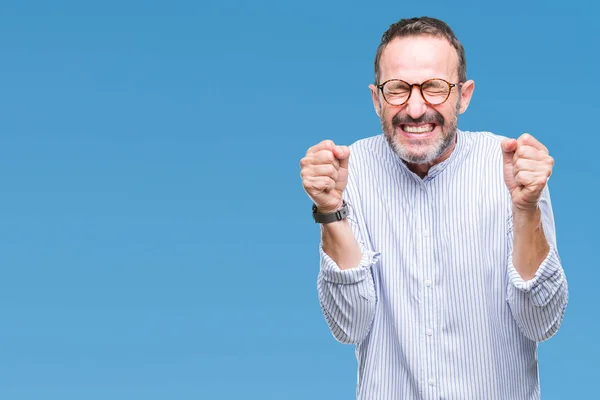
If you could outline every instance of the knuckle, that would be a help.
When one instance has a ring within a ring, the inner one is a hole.
[[[309,187],[314,190],[317,191],[323,191],[322,182],[318,180],[313,180],[309,183]]]
[[[514,164],[514,166],[515,170],[519,171],[523,169],[523,165],[524,161],[523,159],[517,159]]]
[[[305,189],[309,189],[310,188],[312,184],[311,180],[307,179],[308,178],[303,178],[302,180],[302,184]]]
[[[546,175],[543,173],[537,173],[532,179],[532,181],[536,184],[541,184],[544,182],[545,182]]]
[[[528,182],[527,173],[524,171],[520,171],[516,174],[515,178],[520,182],[523,184],[527,182]]]
[[[336,183],[338,180],[338,171],[336,170],[334,170],[332,174],[330,176]]]
[[[319,173],[318,167],[311,165],[302,170],[304,171],[304,176],[308,178],[314,178],[318,176],[319,175],[318,171]]]
[[[332,162],[336,159],[335,158],[332,151],[330,150],[322,150],[319,155],[323,162],[331,163]]]
[[[340,163],[339,165],[339,160],[337,160],[334,156],[333,159],[328,163],[331,165],[337,170],[339,169]]]
[[[331,140],[329,139],[327,139],[323,141],[322,140],[321,144],[323,148],[330,150],[334,148],[335,147],[335,143]]]

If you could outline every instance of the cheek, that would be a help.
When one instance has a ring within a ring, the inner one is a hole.
[[[383,106],[381,109],[381,116],[382,121],[391,126],[393,117],[397,114],[395,109],[390,109],[389,107]]]
[[[447,125],[452,123],[457,114],[456,109],[454,103],[448,103],[448,102],[437,108],[436,107],[436,111],[443,117],[444,121],[444,125],[448,126]]]

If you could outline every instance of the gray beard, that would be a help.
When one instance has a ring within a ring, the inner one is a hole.
[[[395,135],[394,127],[389,127],[383,126],[383,131],[388,143],[393,150],[401,159],[410,164],[428,164],[439,158],[454,142],[457,132],[457,124],[455,123],[442,127],[443,131],[443,135],[434,142],[426,152],[418,153],[410,152],[407,148],[402,145]]]
[[[383,121],[383,118],[380,118],[384,135],[389,145],[392,149],[401,159],[410,164],[428,164],[439,158],[447,149],[451,147],[455,140],[457,132],[458,114],[460,107],[460,101],[457,104],[454,117],[451,122],[444,121],[442,128],[442,134],[430,147],[425,153],[417,153],[411,152],[399,142],[395,134],[395,127]]]

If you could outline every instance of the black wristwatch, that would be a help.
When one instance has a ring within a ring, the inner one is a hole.
[[[329,223],[344,220],[348,215],[348,209],[346,201],[344,200],[341,208],[332,213],[324,214],[318,212],[317,206],[313,203],[312,210],[313,218],[316,224],[317,223],[325,224]]]

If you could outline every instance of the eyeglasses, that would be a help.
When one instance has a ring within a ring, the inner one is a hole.
[[[445,102],[449,97],[452,89],[462,83],[450,83],[442,79],[434,78],[426,81],[420,84],[410,84],[404,81],[397,79],[391,79],[377,86],[381,91],[386,102],[393,106],[399,106],[407,103],[412,93],[413,86],[417,86],[425,102],[431,105],[439,105]]]

